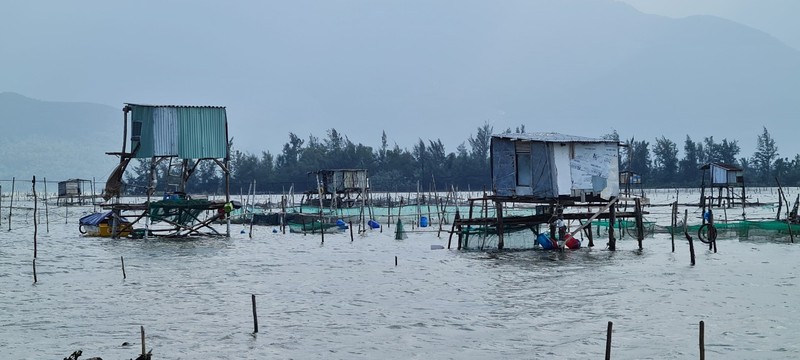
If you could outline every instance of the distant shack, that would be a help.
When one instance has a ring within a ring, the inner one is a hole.
[[[87,199],[94,201],[93,189],[91,180],[79,179],[76,178],[58,182],[58,190],[57,205],[83,205]]]

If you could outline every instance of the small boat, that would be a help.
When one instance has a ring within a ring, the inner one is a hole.
[[[79,232],[85,236],[106,237],[111,237],[113,228],[114,214],[112,211],[101,213],[94,213],[81,217],[79,221]],[[117,220],[118,232],[117,237],[129,237],[132,229],[128,226],[123,226],[130,223],[130,221],[123,217],[119,217]]]

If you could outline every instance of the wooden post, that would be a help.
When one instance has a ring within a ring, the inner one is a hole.
[[[398,258],[399,257],[395,256],[395,266],[399,265],[398,264]]]
[[[352,221],[349,221],[349,227],[351,242],[355,241],[354,240],[352,224]]]
[[[146,358],[146,354],[145,335],[145,331],[143,326],[140,326],[141,339],[142,357],[145,358]]]
[[[612,331],[613,323],[609,320],[607,327],[607,338],[606,343],[605,360],[610,360],[611,358],[611,345]]]
[[[452,225],[448,241],[448,249],[452,248],[451,247],[451,242],[455,228],[457,221],[458,223],[459,217],[459,211],[457,208],[456,211]]]
[[[10,202],[9,208],[8,225],[8,231],[12,230],[11,226],[12,220],[12,212],[14,199],[15,183],[15,177],[12,177],[12,186]]]
[[[701,320],[699,323],[699,344],[700,360],[704,360],[705,359],[704,338],[704,321]]]
[[[594,247],[593,238],[593,233],[591,225],[591,219],[587,221],[587,235],[589,243],[588,244],[589,247]],[[591,213],[591,209],[590,207],[586,209],[590,213]]]
[[[675,250],[675,233],[677,225],[677,209],[678,203],[676,200],[672,205],[671,227],[671,239],[672,251],[674,254]]]
[[[644,237],[644,233],[642,213],[642,207],[640,198],[635,198],[635,223],[637,234],[637,238],[638,246],[640,250],[643,248],[642,243]]]
[[[36,266],[35,261],[36,263],[36,258],[34,258],[32,263],[33,265],[33,271],[34,283],[38,283],[37,282]]]
[[[45,197],[44,196],[45,202],[44,200],[45,208],[46,229],[46,231],[49,235],[49,210],[47,201],[48,197],[47,188],[47,182],[46,178],[43,178],[44,185],[44,189]]]
[[[608,246],[610,251],[615,251],[616,239],[614,235],[614,228],[616,221],[616,209],[615,211],[616,206],[612,205],[609,209],[609,214],[608,237],[609,241]]]
[[[503,218],[503,203],[500,201],[496,202],[497,220],[498,242],[498,250],[502,250],[504,247],[504,241]],[[487,211],[488,214],[488,208]]]
[[[258,333],[258,327],[257,312],[256,301],[256,297],[253,293],[251,296],[254,326],[254,333]]]
[[[325,244],[324,243],[324,238],[323,219],[322,210],[320,210],[319,220],[320,226],[321,239],[321,243]],[[312,228],[313,230],[313,225]]]
[[[36,179],[33,175],[32,182],[33,201],[34,203],[33,218],[34,232],[33,236],[34,250],[34,260],[37,256],[37,234],[38,230],[37,211],[38,210],[37,203],[38,203],[36,193]]]
[[[459,245],[458,249],[465,248],[468,246],[469,234],[469,230],[463,237],[463,244],[461,235],[462,233],[460,230],[459,235]],[[471,199],[469,199],[469,221],[471,222],[473,217],[473,213],[474,201]]]
[[[124,260],[123,256],[120,256],[121,262],[122,271],[123,275],[123,279],[126,279],[126,274]]]
[[[281,224],[282,234],[286,235],[286,212],[285,199],[285,195],[281,195]],[[302,203],[300,208],[302,209]]]
[[[685,210],[684,221],[684,234],[687,239],[689,243],[690,254],[691,264],[693,267],[695,264],[695,255],[692,237],[689,235],[688,230],[687,217],[688,219],[688,209]]]

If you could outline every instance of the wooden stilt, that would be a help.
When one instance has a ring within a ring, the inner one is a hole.
[[[687,222],[688,216],[688,210],[689,209],[685,210],[684,219],[684,234],[687,239],[689,243],[690,257],[692,267],[693,266],[695,265],[695,255],[692,237],[689,235],[688,230],[688,226]]]
[[[613,323],[609,320],[607,327],[606,352],[605,350],[605,360],[610,360],[611,358],[611,343],[612,333]]]
[[[33,175],[32,184],[32,188],[34,204],[33,217],[34,233],[33,237],[34,249],[34,260],[37,256],[37,238],[38,228],[37,209],[38,211],[37,202],[38,204],[36,193],[36,179]]]
[[[614,227],[616,223],[616,206],[613,205],[609,207],[609,215],[608,238],[608,247],[610,251],[616,251],[616,239],[614,233]]]
[[[448,249],[452,248],[451,247],[451,242],[455,228],[456,225],[459,221],[459,212],[457,208],[456,211],[452,225],[448,241]],[[460,245],[459,247],[460,250]],[[460,240],[459,243],[460,244]]]
[[[638,246],[641,251],[642,247],[643,249],[642,242],[644,238],[644,233],[642,213],[642,207],[640,198],[635,198],[635,222],[637,234],[637,238]]]
[[[495,202],[497,214],[496,213],[497,221],[498,243],[498,250],[502,250],[504,247],[504,240],[503,217],[503,203],[500,201]]]
[[[701,320],[699,323],[699,346],[700,360],[704,360],[705,358],[704,334],[704,321]]]

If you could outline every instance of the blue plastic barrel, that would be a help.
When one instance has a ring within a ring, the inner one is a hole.
[[[368,224],[372,229],[375,229],[380,228],[380,224],[376,221],[374,220],[370,220],[369,219]]]
[[[427,227],[428,225],[428,218],[424,216],[422,216],[421,218],[420,216],[420,221],[419,226],[422,227]]]
[[[556,248],[555,247],[553,243],[550,239],[545,233],[542,233],[537,236],[537,241],[542,248],[546,250],[552,249]]]

